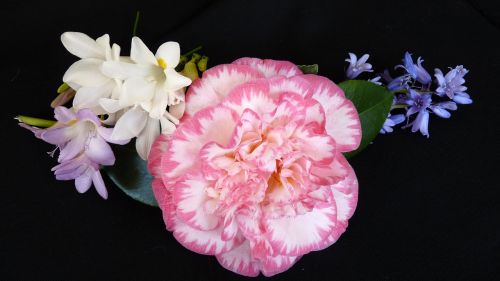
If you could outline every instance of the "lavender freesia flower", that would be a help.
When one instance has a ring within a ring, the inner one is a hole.
[[[344,61],[349,62],[349,65],[346,72],[346,75],[348,79],[354,79],[362,73],[365,72],[372,72],[372,65],[366,62],[368,61],[369,55],[365,54],[358,60],[356,55],[352,53],[349,53],[349,58]]]
[[[112,129],[101,126],[101,122],[97,116],[89,109],[82,109],[75,113],[71,110],[61,106],[57,106],[54,111],[55,118],[58,122],[54,125],[46,129],[41,129],[23,124],[21,126],[31,130],[39,138],[51,144],[55,144],[60,151],[58,159],[59,165],[52,168],[57,180],[75,180],[75,186],[78,192],[82,193],[87,191],[93,183],[100,196],[107,199],[107,191],[99,170],[101,165],[109,166],[114,164],[115,158],[111,148],[107,142],[121,144],[125,144],[129,140],[116,142],[111,140]]]
[[[460,104],[468,104],[472,103],[472,101],[467,93],[465,93],[467,87],[463,85],[465,82],[464,76],[469,72],[461,65],[460,65],[452,69],[445,75],[443,73],[440,69],[435,69],[435,76],[437,80],[438,86],[436,93],[441,96],[445,95],[452,99],[456,102]]]
[[[399,65],[395,67],[398,68],[404,68],[411,77],[419,82],[424,85],[428,85],[431,83],[432,79],[430,75],[425,69],[422,65],[423,60],[419,57],[418,56],[417,63],[418,64],[414,64],[411,54],[408,52],[406,52],[403,61],[403,65]]]

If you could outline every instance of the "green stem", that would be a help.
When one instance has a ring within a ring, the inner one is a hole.
[[[56,123],[56,121],[43,119],[26,116],[20,115],[19,115],[14,118],[14,119],[18,120],[18,121],[32,126],[44,128],[50,127]]]
[[[391,111],[392,109],[407,108],[407,105],[397,104],[396,105],[392,105],[391,107]]]
[[[137,10],[136,15],[134,23],[132,35],[135,36],[137,35],[137,30],[140,18],[140,11],[138,11]]]
[[[202,49],[202,48],[201,44],[200,46],[198,46],[190,51],[182,55],[183,56],[188,57],[194,53]]]

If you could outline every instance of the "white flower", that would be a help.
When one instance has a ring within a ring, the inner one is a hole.
[[[61,40],[65,48],[71,53],[81,59],[71,65],[64,75],[63,81],[77,91],[73,101],[73,107],[77,110],[85,108],[89,108],[97,114],[103,114],[107,113],[99,104],[99,100],[102,98],[118,97],[120,92],[121,85],[121,81],[105,75],[101,70],[102,64],[106,61],[120,61],[120,48],[116,43],[110,48],[110,42],[109,35],[106,34],[94,40],[85,34],[77,32],[66,32],[61,35]]]
[[[175,42],[168,42],[161,45],[155,56],[138,37],[133,37],[130,57],[133,63],[129,63],[121,61],[108,61],[103,64],[102,70],[108,76],[124,80],[122,91],[118,98],[105,98],[100,100],[100,104],[106,111],[112,113],[124,109],[124,113],[117,121],[111,138],[118,140],[123,140],[137,137],[136,148],[139,154],[143,159],[147,159],[152,144],[161,132],[169,134],[175,130],[175,125],[184,112],[184,88],[191,84],[191,80],[174,71],[180,60],[180,51],[179,44]],[[169,105],[169,111],[166,110]]]

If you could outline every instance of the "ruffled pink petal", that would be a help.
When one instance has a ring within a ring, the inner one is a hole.
[[[229,251],[216,256],[219,263],[225,268],[229,270],[238,274],[250,277],[255,277],[259,275],[260,269],[260,263],[252,258],[250,252],[250,246],[247,240],[240,245]]]
[[[167,149],[168,145],[169,136],[162,134],[160,134],[153,144],[148,158],[148,170],[155,178],[157,177],[161,177],[160,172],[161,164],[161,160],[162,156]]]
[[[173,203],[173,197],[171,193],[167,189],[164,185],[162,179],[155,178],[152,182],[152,189],[158,204],[162,210],[163,218],[167,230],[172,231],[174,226],[176,215],[176,209]]]
[[[302,256],[290,256],[278,255],[276,256],[270,256],[265,259],[262,263],[261,270],[264,276],[269,277],[283,272],[287,270],[295,264]]]
[[[280,254],[288,256],[299,256],[321,247],[324,241],[332,232],[335,229],[337,217],[335,202],[330,192],[331,199],[326,202],[319,202],[312,210],[305,213],[294,216],[287,216],[275,219],[271,218],[264,220],[264,225],[268,239],[274,249]]]
[[[270,87],[270,95],[274,97],[279,95],[283,93],[294,93],[299,95],[302,97],[306,97],[310,91],[310,85],[309,81],[301,76],[296,76],[288,78],[281,76],[276,76],[268,79]]]
[[[247,109],[249,109],[261,116],[274,110],[277,105],[276,101],[268,95],[269,89],[269,83],[265,80],[256,80],[234,87],[222,103],[222,105],[232,109],[240,115]]]
[[[302,71],[294,64],[288,61],[284,61],[265,59],[265,60],[254,58],[245,57],[235,60],[232,64],[244,65],[248,65],[262,73],[267,78],[280,75],[286,77],[290,77],[302,74]]]
[[[200,172],[196,173],[188,173],[173,186],[173,198],[177,213],[177,217],[185,223],[194,228],[201,230],[212,230],[218,226],[219,222],[219,218],[213,214],[209,214],[204,208],[206,201],[210,199],[205,191],[209,185],[202,176]]]
[[[237,235],[231,240],[226,241],[221,238],[223,229],[222,225],[213,230],[205,231],[194,228],[183,222],[176,219],[173,234],[177,241],[190,250],[200,254],[211,255],[219,255],[229,251],[240,244],[244,241],[243,237]]]
[[[214,108],[209,108],[199,111],[196,115],[182,123],[174,133],[167,144],[168,148],[162,158],[162,162],[161,166],[163,179],[166,184],[177,177],[181,176],[184,172],[193,167],[199,167],[198,156],[201,148],[208,142],[215,142],[221,145],[226,145],[230,142],[234,128],[238,118],[232,110],[222,107],[216,107]]]
[[[316,250],[321,250],[330,246],[336,242],[345,231],[348,225],[348,221],[352,216],[356,208],[358,196],[358,182],[353,169],[346,161],[347,167],[347,176],[337,183],[331,186],[331,188],[337,208],[337,223],[335,228],[325,241],[323,245]]]
[[[310,178],[315,184],[322,185],[329,185],[334,184],[344,179],[352,169],[345,158],[341,153],[337,153],[335,157],[332,162],[326,165],[322,165],[317,163],[313,163],[310,170]]]
[[[342,90],[330,80],[324,77],[313,75],[304,75],[302,77],[308,80],[311,84],[311,91],[308,96],[308,97],[316,99],[323,107],[326,115],[326,131],[336,140],[338,151],[345,152],[354,150],[359,146],[361,139],[361,127],[358,113],[351,101],[346,98]]]
[[[346,161],[347,165],[347,176],[342,180],[335,184],[331,186],[332,190],[335,200],[337,208],[337,219],[340,221],[347,222],[352,216],[356,208],[358,196],[358,181],[355,173],[351,166]]]
[[[237,65],[227,64],[213,67],[204,72],[202,78],[193,81],[186,94],[186,105],[185,116],[192,116],[197,112],[204,108],[219,104],[224,98],[234,87],[246,82],[263,77],[263,75],[250,67],[243,65]]]

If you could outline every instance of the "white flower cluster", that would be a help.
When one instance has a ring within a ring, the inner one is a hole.
[[[76,91],[73,103],[74,110],[87,108],[99,115],[107,116],[104,124],[115,125],[110,139],[117,141],[127,140],[136,137],[136,149],[141,158],[147,159],[153,142],[161,133],[170,134],[175,130],[175,126],[184,113],[184,102],[185,88],[191,84],[191,80],[175,71],[180,59],[180,48],[178,42],[167,42],[161,45],[154,55],[138,37],[132,37],[130,57],[120,56],[120,47],[116,44],[110,45],[110,40],[107,34],[100,37],[95,40],[85,34],[76,32],[66,32],[61,37],[62,43],[69,52],[81,59],[71,65],[64,75],[63,81]]]

